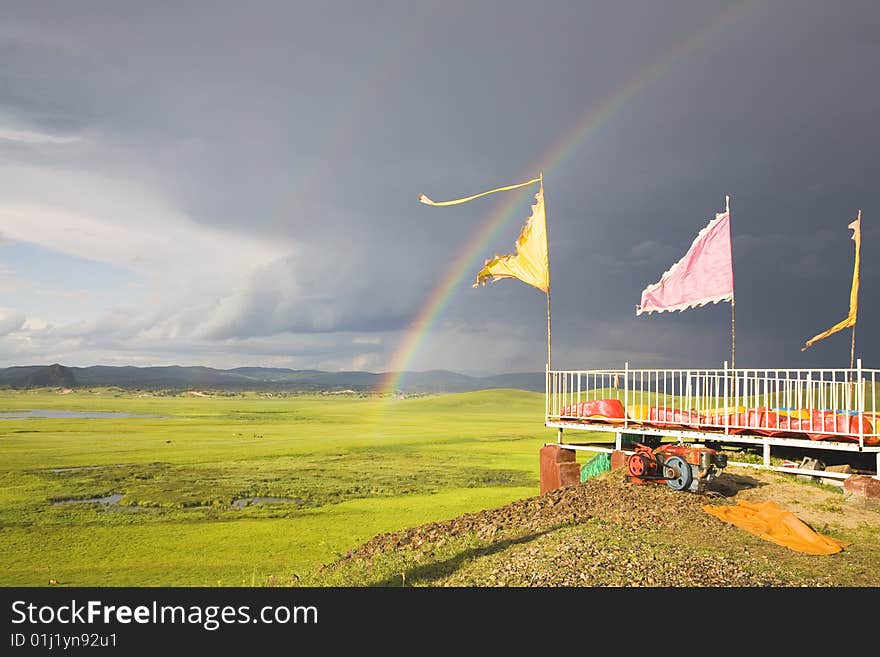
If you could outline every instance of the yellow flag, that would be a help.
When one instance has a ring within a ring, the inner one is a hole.
[[[531,215],[527,220],[516,242],[516,254],[498,256],[485,262],[484,266],[477,275],[477,279],[472,287],[477,287],[490,279],[516,278],[547,293],[549,289],[549,265],[545,211],[544,207],[543,184],[535,196],[536,202],[532,207]]]
[[[805,351],[815,343],[845,328],[851,327],[855,326],[857,320],[859,281],[860,253],[860,210],[858,216],[859,217],[847,227],[854,231],[852,238],[855,242],[855,260],[850,299],[850,306],[849,315],[843,320],[826,331],[815,336],[806,342],[805,346],[800,351]]]
[[[490,190],[470,196],[454,200],[439,202],[433,201],[424,194],[420,194],[419,201],[425,204],[435,206],[447,206],[461,204],[491,194],[499,192],[512,190],[524,187],[541,181],[541,178],[536,178],[525,182],[502,187]]]

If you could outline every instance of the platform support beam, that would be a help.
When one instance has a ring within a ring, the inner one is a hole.
[[[765,467],[769,467],[771,465],[770,456],[770,443],[766,441],[763,445],[763,463]]]
[[[622,448],[622,433],[620,432],[616,432],[615,435],[615,449],[617,450],[621,450]]]
[[[880,479],[880,452],[877,452],[876,455],[875,473],[874,478],[876,479]]]
[[[563,442],[563,428],[559,427],[558,429],[557,436],[557,443],[560,444]]]

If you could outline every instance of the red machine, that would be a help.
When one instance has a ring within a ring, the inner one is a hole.
[[[727,456],[712,448],[683,444],[667,444],[654,449],[638,442],[634,453],[627,460],[627,480],[632,483],[641,484],[666,482],[668,486],[674,490],[689,490],[693,492],[702,492],[708,482],[716,478],[727,464]]]

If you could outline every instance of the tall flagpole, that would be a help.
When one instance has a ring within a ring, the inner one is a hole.
[[[850,368],[852,371],[854,364],[854,357],[855,337],[856,325],[854,324],[852,328],[851,354]]]
[[[735,370],[735,288],[733,285],[733,268],[732,245],[732,236],[731,234],[730,242],[732,295],[731,296],[731,368]],[[726,212],[728,215],[728,221],[730,221],[729,212],[729,195],[726,195]]]
[[[547,370],[552,370],[552,352],[551,329],[551,312],[550,289],[550,275],[549,252],[549,233],[546,227],[546,199],[544,199],[543,180],[543,172],[540,172],[539,178],[540,180],[540,190],[541,196],[544,201],[545,227],[545,234],[547,242],[547,290],[546,294],[547,306],[547,347],[548,351],[547,366]]]
[[[855,338],[857,319],[858,298],[856,298],[856,317],[854,320],[852,328],[851,351],[850,370],[852,370],[854,365],[854,356]],[[857,220],[859,223],[859,230],[860,232],[860,227],[861,209],[858,210]]]

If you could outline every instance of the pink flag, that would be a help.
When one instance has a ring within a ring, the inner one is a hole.
[[[734,289],[729,220],[729,210],[719,214],[699,233],[684,257],[663,274],[660,280],[644,289],[641,296],[641,303],[636,309],[636,314],[670,311],[678,311],[707,304],[733,300]]]

